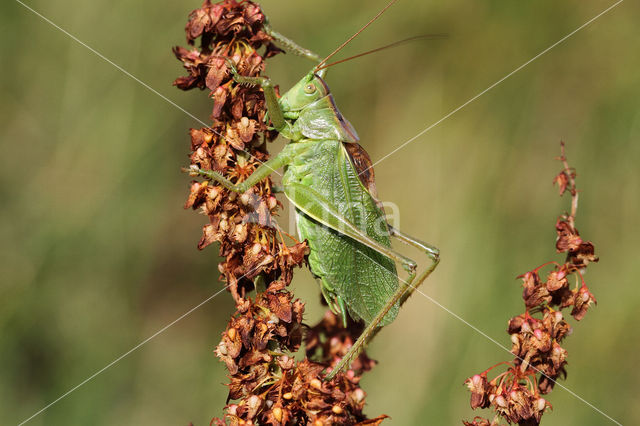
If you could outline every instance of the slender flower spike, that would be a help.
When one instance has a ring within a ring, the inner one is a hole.
[[[266,142],[275,139],[276,133],[269,131],[265,120],[266,108],[262,91],[258,88],[237,85],[229,74],[226,60],[231,59],[242,75],[257,76],[264,70],[264,59],[279,52],[263,28],[265,18],[258,6],[250,2],[225,1],[214,4],[207,0],[202,6],[191,13],[186,27],[187,41],[192,46],[199,38],[201,47],[188,49],[175,46],[174,53],[183,64],[189,75],[175,80],[174,85],[184,90],[195,88],[208,89],[214,101],[211,117],[213,124],[210,128],[191,129],[191,168],[218,171],[234,182],[244,181],[262,162],[267,160]],[[215,242],[220,242],[220,255],[226,259],[219,268],[235,300],[240,300],[246,291],[252,288],[255,277],[264,273],[268,282],[282,278],[287,285],[292,277],[293,268],[302,264],[307,250],[306,242],[291,242],[287,252],[292,255],[284,259],[279,247],[282,243],[274,226],[274,219],[281,207],[273,195],[271,179],[266,180],[240,196],[231,193],[225,188],[205,182],[193,182],[185,207],[200,211],[209,217],[209,223],[204,226],[198,248],[202,249]]]
[[[492,421],[479,417],[474,418],[471,422],[463,421],[466,426],[487,426],[499,424],[500,418],[510,424],[529,425],[539,425],[543,413],[552,406],[541,396],[552,391],[557,379],[566,376],[567,352],[560,344],[571,332],[571,326],[563,319],[562,309],[571,308],[571,315],[577,320],[581,320],[592,305],[597,302],[583,281],[583,271],[590,263],[598,260],[592,243],[582,239],[574,225],[576,217],[578,194],[575,184],[576,172],[568,166],[562,143],[561,161],[564,169],[554,178],[554,183],[558,184],[561,195],[567,192],[571,195],[572,205],[571,213],[563,215],[556,222],[556,249],[558,253],[566,253],[565,263],[548,262],[518,277],[522,279],[525,313],[509,319],[507,331],[510,335],[515,358],[512,362],[499,364],[480,374],[470,377],[465,383],[471,392],[471,408],[491,408],[497,415]],[[487,372],[501,365],[508,365],[507,369],[490,381],[487,377]],[[549,268],[546,279],[542,281],[540,271],[544,268]],[[571,287],[577,282],[579,287]]]

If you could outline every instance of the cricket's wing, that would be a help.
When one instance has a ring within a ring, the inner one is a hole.
[[[383,210],[382,203],[379,201],[375,181],[375,177],[372,160],[364,148],[359,143],[350,143],[346,144],[343,144],[357,173],[363,185],[368,191],[380,209]]]
[[[298,157],[287,171],[289,179],[297,182],[291,188],[305,186],[309,190],[299,191],[285,191],[286,195],[296,206],[299,213],[298,228],[301,238],[307,239],[311,250],[309,260],[312,272],[322,279],[325,297],[338,298],[345,303],[350,315],[357,320],[361,319],[368,323],[375,317],[397,290],[399,283],[395,264],[393,260],[358,241],[340,233],[340,220],[347,221],[381,245],[390,248],[390,239],[384,213],[364,186],[343,144],[339,141],[326,140],[317,142],[303,157]],[[396,317],[399,308],[396,304],[389,312],[380,325],[386,325]],[[328,300],[330,305],[336,306],[336,300]],[[317,208],[322,204],[329,208]]]

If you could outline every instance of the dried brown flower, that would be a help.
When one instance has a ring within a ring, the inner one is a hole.
[[[529,425],[538,425],[544,412],[551,405],[541,396],[551,392],[558,378],[566,377],[567,351],[560,345],[564,338],[571,333],[571,326],[563,319],[562,309],[572,307],[571,314],[576,320],[581,320],[595,300],[583,280],[582,271],[591,262],[597,262],[592,243],[582,239],[574,225],[577,209],[578,192],[575,185],[576,172],[568,166],[562,142],[560,159],[564,168],[553,181],[559,186],[561,195],[568,191],[571,195],[572,205],[571,213],[562,215],[556,223],[557,238],[556,245],[557,253],[568,253],[564,263],[548,262],[518,277],[522,279],[525,313],[509,319],[507,331],[511,335],[512,349],[515,359],[511,362],[499,364],[469,378],[465,383],[471,392],[471,408],[492,408],[497,417],[492,421],[479,417],[474,418],[472,422],[463,421],[464,425],[475,426],[497,425],[500,417],[510,424]],[[489,371],[501,365],[509,367],[490,381],[487,376]],[[540,269],[551,267],[544,281],[540,277]]]
[[[264,15],[255,3],[229,0],[214,4],[207,0],[200,8],[190,13],[186,29],[188,43],[192,45],[200,37],[200,48],[187,49],[175,46],[174,52],[190,75],[178,78],[173,84],[184,90],[196,87],[209,89],[214,102],[212,114],[213,125],[209,128],[191,129],[191,164],[203,169],[219,171],[233,182],[241,182],[268,158],[265,144],[277,135],[268,130],[265,121],[266,108],[263,94],[259,88],[237,85],[228,73],[226,60],[231,59],[243,75],[258,76],[264,69],[264,58],[280,51],[271,43],[271,38],[263,31]],[[302,263],[307,243],[291,242],[288,248],[277,232],[274,219],[281,205],[272,193],[272,181],[268,178],[243,194],[235,194],[220,186],[207,182],[193,182],[185,208],[199,209],[210,218],[197,247],[201,249],[215,242],[220,242],[220,254],[226,259],[219,268],[234,298],[239,301],[246,291],[252,288],[254,278],[262,274],[268,282],[283,279],[287,285],[292,276],[292,269]],[[262,55],[258,52],[263,46],[265,51]]]
[[[248,299],[239,301],[236,313],[229,323],[216,350],[217,356],[225,362],[230,373],[229,398],[240,402],[227,405],[224,419],[232,425],[250,421],[260,424],[378,424],[374,423],[360,423],[368,420],[363,414],[365,394],[358,384],[360,379],[352,370],[330,382],[323,381],[321,372],[326,368],[326,364],[311,361],[308,357],[297,363],[291,354],[299,349],[302,341],[304,304],[299,300],[293,300],[291,293],[271,288],[259,294],[254,301]],[[326,329],[324,325],[318,325],[315,330]]]
[[[343,325],[340,318],[328,309],[321,321],[315,326],[309,329],[305,337],[306,349],[307,357],[323,364],[333,367],[344,357],[362,331],[363,327],[362,323],[357,323],[349,319],[346,329]],[[371,370],[377,363],[368,357],[364,351],[351,363],[351,370],[358,374]]]
[[[471,422],[465,421],[463,419],[463,424],[466,426],[493,426],[498,424],[499,423],[491,422],[486,419],[479,417],[475,417]]]

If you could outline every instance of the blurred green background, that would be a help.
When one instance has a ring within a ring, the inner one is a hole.
[[[16,425],[219,290],[215,245],[200,253],[195,246],[206,218],[182,209],[189,179],[178,171],[188,160],[188,129],[199,124],[13,0],[0,4],[1,93],[0,106],[0,273],[0,423]],[[401,228],[442,248],[443,262],[422,290],[443,306],[508,347],[506,320],[522,311],[518,275],[548,260],[560,260],[554,249],[556,216],[568,208],[569,199],[560,199],[550,182],[560,166],[555,160],[560,139],[567,141],[570,162],[578,169],[581,193],[578,226],[583,236],[594,241],[601,262],[589,268],[587,279],[599,302],[567,339],[569,376],[564,385],[621,423],[633,424],[640,416],[639,324],[637,283],[640,193],[639,5],[628,0],[375,167],[381,198],[399,206]],[[346,56],[416,34],[446,33],[449,39],[414,43],[335,67],[327,77],[341,110],[352,122],[375,161],[614,3],[610,1],[404,1],[400,2],[340,55]],[[212,353],[234,304],[225,291],[29,422],[29,425],[207,425],[226,403],[225,370]],[[463,380],[510,355],[424,296],[414,295],[395,322],[380,333],[369,351],[381,364],[364,379],[369,415],[389,414],[393,425],[452,425],[473,417]],[[206,122],[212,106],[205,92],[181,92],[170,85],[183,71],[169,49],[183,42],[187,13],[200,2],[29,0],[29,5]],[[330,52],[384,6],[384,1],[293,2],[281,0],[263,2],[274,28],[322,55]],[[543,425],[601,425],[613,423],[568,392],[558,388],[549,396],[555,410],[545,415]],[[311,67],[302,59],[284,54],[270,61],[268,74],[286,89]],[[317,286],[305,269],[296,274],[296,294],[308,301],[308,320],[313,323],[321,313]]]

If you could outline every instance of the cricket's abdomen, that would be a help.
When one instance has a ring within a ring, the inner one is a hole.
[[[353,239],[323,225],[317,220],[300,211],[301,206],[297,206],[299,215],[297,223],[300,237],[307,240],[310,248],[309,261],[311,271],[322,280],[323,292],[331,307],[339,306],[339,299],[343,300],[352,318],[369,323],[398,289],[398,279],[395,263],[387,257]],[[382,245],[390,248],[390,237],[384,214],[370,194],[363,186],[342,142],[333,140],[297,142],[301,144],[309,144],[309,148],[295,158],[286,171],[283,183],[296,182],[310,187],[338,210],[345,218]],[[396,317],[399,307],[394,305],[380,325],[386,325]],[[291,200],[295,205],[297,200]]]

